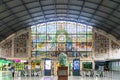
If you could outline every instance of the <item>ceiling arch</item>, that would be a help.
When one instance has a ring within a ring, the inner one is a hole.
[[[46,22],[59,20],[72,21],[81,23],[95,27],[101,29],[114,36],[118,39],[120,39],[120,32],[119,34],[120,29],[119,24],[120,26],[120,1],[118,0],[0,0],[0,41],[1,41],[13,33],[17,32],[18,30],[26,28],[37,24]]]

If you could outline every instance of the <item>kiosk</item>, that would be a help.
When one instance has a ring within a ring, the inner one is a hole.
[[[52,61],[52,60],[48,58],[45,58],[44,63],[44,75],[47,76],[51,76],[51,71],[52,65],[51,67]]]
[[[78,59],[74,59],[73,62],[73,76],[79,76],[80,74],[80,60]]]

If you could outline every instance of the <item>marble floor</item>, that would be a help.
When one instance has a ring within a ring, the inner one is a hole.
[[[108,72],[107,75],[106,73],[104,77],[98,77],[94,76],[96,77],[92,77],[86,76],[88,77],[84,76],[70,76],[69,75],[68,80],[120,80],[120,72],[112,72],[112,74]],[[11,74],[5,73],[3,75],[3,71],[1,76],[0,74],[0,80],[58,80],[57,76],[41,76],[37,77],[39,76],[35,77],[21,77],[15,76],[14,79],[12,78]]]
[[[32,78],[28,77],[15,77],[14,79],[12,78],[4,78],[0,79],[1,80],[58,80],[57,76],[45,76],[41,77],[30,77]],[[68,80],[120,80],[120,78],[115,78],[101,77],[88,77],[74,76],[69,76]]]

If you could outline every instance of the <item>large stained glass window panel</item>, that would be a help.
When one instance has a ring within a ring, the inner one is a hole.
[[[46,34],[46,24],[44,23],[42,24],[37,25],[37,34]]]
[[[46,42],[46,35],[37,35],[37,42]]]
[[[37,33],[36,29],[37,31],[36,26],[32,26],[31,28],[31,32],[32,34],[36,34]]]
[[[92,51],[92,42],[87,42],[86,46],[87,50],[88,51]]]
[[[32,35],[31,34],[32,42],[37,42],[37,35]]]
[[[57,44],[57,51],[61,51],[59,52],[63,51],[66,51],[66,43],[62,42],[58,43]]]
[[[47,43],[47,51],[56,51],[57,50],[57,46],[56,43]]]
[[[46,51],[47,49],[47,44],[44,42],[40,43],[37,43],[37,50],[40,51]]]
[[[68,56],[72,57],[76,57],[89,56],[92,52],[92,45],[93,40],[92,35],[93,37],[92,32],[92,28],[91,26],[87,26],[83,24],[73,22],[61,21],[55,21],[57,22],[53,21],[55,22],[49,22],[41,24],[35,25],[37,26],[33,26],[31,27],[31,31],[32,37],[31,35],[32,47],[32,56],[35,57],[42,56],[42,55],[46,56],[50,55],[54,57],[57,57],[60,53],[61,52],[65,52]]]
[[[77,27],[77,34],[86,34],[86,25],[80,24],[78,22]]]
[[[87,26],[87,34],[92,34],[92,28],[93,30],[92,26]]]
[[[72,42],[68,42],[67,45],[67,51],[72,51],[73,45],[72,46],[73,43]]]
[[[47,40],[45,41],[50,42],[56,42],[56,35],[48,35],[50,34],[46,35],[47,36]]]
[[[34,51],[33,53],[32,51],[32,57],[41,57],[41,55],[44,55],[43,52],[38,51]]]
[[[57,38],[57,42],[66,42],[66,35],[57,35],[56,38]]]
[[[67,45],[67,51],[77,51],[77,48],[76,43],[68,42]]]
[[[32,44],[32,51],[37,51],[37,44],[38,43],[34,42]]]
[[[64,28],[65,29],[67,23],[65,22],[67,21],[57,21],[56,25],[57,23],[57,28],[61,28],[62,26],[62,30]]]
[[[93,41],[92,36],[93,35],[86,35],[87,39],[87,42],[92,42]]]
[[[86,42],[78,42],[76,43],[77,47],[77,51],[86,51]]]
[[[66,41],[69,42],[76,42],[77,38],[76,35],[67,35],[66,39],[67,37]]]
[[[47,24],[47,34],[56,34],[56,22],[50,22],[48,23]]]
[[[86,42],[86,35],[77,35],[77,42]]]
[[[66,27],[66,22],[62,21],[58,21],[57,24],[57,28],[56,26],[57,29],[56,34],[67,34]]]
[[[70,34],[76,34],[76,23],[70,22],[68,22],[67,25],[67,33]]]

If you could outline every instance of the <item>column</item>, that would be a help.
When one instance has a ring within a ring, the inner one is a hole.
[[[14,42],[15,44],[14,40],[15,42],[14,38],[16,37],[13,37],[12,40],[12,46],[11,57],[14,58],[14,53],[15,55],[14,50],[14,44],[15,46]]]
[[[109,37],[109,53],[108,58],[111,58],[112,57],[112,53],[111,42],[110,35]]]

